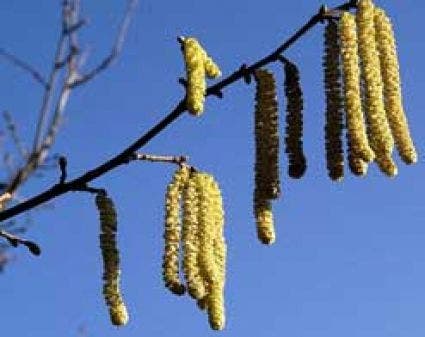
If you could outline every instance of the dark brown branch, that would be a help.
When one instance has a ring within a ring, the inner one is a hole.
[[[71,88],[81,85],[89,81],[101,73],[108,68],[113,61],[118,57],[122,50],[131,20],[139,0],[129,0],[128,2],[127,9],[119,28],[115,41],[109,54],[96,67],[87,73],[81,76],[70,84]]]
[[[131,160],[135,160],[146,161],[155,162],[170,163],[180,165],[187,162],[189,157],[185,156],[170,156],[156,155],[148,154],[136,153],[132,156]]]
[[[32,254],[37,256],[41,254],[41,250],[39,246],[35,243],[31,241],[23,239],[15,235],[10,233],[3,230],[0,230],[0,237],[2,237],[6,239],[12,246],[16,247],[21,244],[27,247],[28,249]]]
[[[60,195],[76,190],[80,187],[114,169],[124,164],[127,164],[132,155],[156,136],[163,130],[172,123],[186,111],[186,103],[183,98],[172,111],[163,119],[127,148],[111,159],[71,181],[61,184],[57,184],[43,192],[26,201],[8,209],[0,213],[0,221],[3,221],[35,207]],[[253,74],[255,70],[278,60],[278,56],[282,53],[297,41],[312,28],[323,19],[323,12],[321,9],[318,14],[314,15],[311,19],[292,36],[273,52],[250,66],[242,67],[226,78],[207,89],[207,96],[219,91],[233,83],[241,79],[246,79],[249,74]],[[348,9],[353,6],[353,1],[351,1],[338,7]]]
[[[29,73],[33,78],[47,89],[48,85],[47,81],[44,79],[43,75],[32,66],[18,57],[2,48],[0,48],[0,56],[1,56],[14,65]]]

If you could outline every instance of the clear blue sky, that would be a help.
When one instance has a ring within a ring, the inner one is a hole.
[[[425,310],[425,223],[424,184],[425,119],[423,62],[425,51],[421,30],[425,5],[422,1],[403,1],[379,1],[393,18],[398,40],[406,109],[419,154],[419,163],[413,167],[399,166],[399,176],[392,180],[385,177],[373,166],[365,179],[359,179],[348,174],[343,183],[332,183],[326,176],[323,139],[324,104],[321,67],[322,27],[318,26],[285,55],[299,64],[305,97],[305,147],[309,164],[307,175],[300,181],[291,181],[283,175],[283,198],[274,204],[278,241],[270,248],[257,243],[251,209],[253,173],[253,139],[252,135],[253,87],[240,82],[225,91],[225,100],[208,99],[205,116],[199,119],[184,116],[148,145],[143,151],[161,154],[186,154],[193,164],[214,174],[222,186],[227,216],[226,234],[229,248],[228,275],[226,290],[227,326],[223,333],[210,332],[206,318],[187,297],[177,298],[164,289],[161,279],[163,196],[174,167],[157,164],[130,164],[95,181],[96,186],[107,187],[117,204],[119,215],[119,240],[122,256],[122,288],[131,316],[129,325],[118,330],[111,326],[101,293],[101,261],[98,249],[98,223],[93,199],[89,195],[69,194],[54,201],[55,210],[33,213],[34,226],[27,235],[42,245],[43,255],[39,258],[32,257],[23,249],[15,249],[17,259],[0,278],[0,335],[12,337],[76,337],[78,326],[86,326],[89,337],[184,336],[340,337],[423,337],[425,333],[423,314]],[[68,156],[70,177],[75,177],[120,150],[168,112],[184,93],[177,81],[184,71],[176,35],[192,35],[198,37],[227,75],[245,62],[249,63],[268,53],[318,10],[321,1],[199,1],[191,0],[169,1],[141,0],[121,58],[109,71],[87,86],[75,91],[68,108],[66,123],[53,151]],[[59,25],[59,1],[1,0],[0,5],[0,46],[26,58],[46,73],[50,65]],[[28,75],[0,61],[0,108],[10,110],[17,121],[24,139],[30,141],[42,91]],[[89,64],[94,64],[107,51],[124,8],[124,1],[82,1],[85,15],[91,20],[81,37],[81,45],[91,51]],[[21,192],[21,197],[28,197],[55,182],[57,173],[51,170],[43,179],[33,180]],[[282,88],[283,75],[281,65],[272,65],[279,83]],[[282,173],[286,173],[286,160],[282,161]],[[284,99],[279,91],[281,107]]]

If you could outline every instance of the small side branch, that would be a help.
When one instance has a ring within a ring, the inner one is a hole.
[[[0,230],[0,237],[2,237],[6,239],[13,247],[17,247],[21,244],[27,247],[28,249],[32,254],[37,256],[41,254],[41,250],[39,246],[35,243],[31,241],[24,239],[21,238],[15,235],[10,233],[3,230]]]
[[[125,14],[119,28],[115,41],[109,54],[104,58],[102,62],[93,69],[87,73],[81,76],[77,79],[68,85],[72,88],[82,85],[89,81],[101,73],[109,67],[114,60],[118,57],[122,50],[127,34],[130,23],[135,10],[139,0],[129,0]]]
[[[42,74],[31,65],[28,63],[24,61],[15,55],[7,51],[3,48],[0,48],[0,56],[2,57],[14,65],[30,74],[32,77],[46,89],[48,88],[48,83]]]
[[[131,160],[136,160],[154,162],[172,163],[173,164],[181,165],[187,162],[189,157],[185,156],[168,156],[156,155],[148,154],[136,153],[132,156]]]

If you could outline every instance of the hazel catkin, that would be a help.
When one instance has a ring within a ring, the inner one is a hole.
[[[325,28],[324,41],[324,56],[323,60],[325,93],[326,97],[326,110],[325,141],[326,158],[327,164],[328,174],[331,179],[335,181],[341,181],[344,175],[344,158],[342,137],[343,131],[343,101],[341,90],[341,76],[340,53],[340,48],[338,38],[338,24],[330,20]]]
[[[414,164],[417,160],[417,154],[410,133],[402,102],[401,85],[399,70],[399,65],[394,34],[391,22],[389,18],[383,10],[379,8],[375,8],[374,13],[374,20],[376,35],[376,42],[379,55],[382,76],[384,88],[384,100],[386,113],[395,143],[401,158],[406,164]]]
[[[307,165],[303,149],[303,95],[300,83],[300,77],[298,68],[295,64],[285,59],[284,66],[285,79],[284,84],[284,89],[287,102],[286,109],[286,121],[285,152],[287,153],[289,162],[288,171],[288,175],[292,178],[299,179],[304,175]]]
[[[356,19],[358,34],[358,45],[360,60],[362,71],[362,77],[364,84],[365,106],[366,118],[368,125],[369,140],[372,148],[375,154],[375,160],[381,170],[387,175],[392,176],[397,175],[397,169],[394,162],[391,157],[394,145],[394,141],[391,132],[385,109],[383,95],[383,86],[380,61],[376,41],[376,37],[374,19],[374,3],[370,0],[361,0],[358,2]]]
[[[115,325],[123,325],[127,324],[129,318],[127,310],[121,294],[119,283],[120,276],[119,259],[119,253],[116,242],[117,220],[117,216],[112,199],[108,198],[105,193],[99,193],[96,197],[95,202],[99,213],[101,232],[99,236],[104,268],[103,277],[104,282],[103,289],[103,294],[108,307],[111,321]]]
[[[189,178],[190,170],[186,165],[182,165],[175,173],[167,188],[165,200],[165,228],[164,235],[165,245],[163,259],[163,277],[166,287],[173,293],[177,295],[182,295],[185,291],[184,285],[180,282],[179,273],[179,255],[181,235],[180,204],[183,190]]]
[[[204,105],[206,90],[206,82],[205,77],[214,78],[221,76],[221,72],[219,68],[209,56],[197,40],[192,37],[185,38],[181,37],[180,39],[182,46],[186,70],[187,80],[187,88],[186,103],[189,112],[194,115],[197,116],[201,115],[204,109]]]

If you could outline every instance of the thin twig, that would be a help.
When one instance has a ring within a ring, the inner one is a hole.
[[[81,76],[69,85],[73,88],[82,85],[95,77],[101,73],[108,68],[113,61],[118,57],[122,50],[131,20],[137,6],[139,0],[129,0],[125,14],[119,28],[115,41],[109,54],[93,69],[87,73]]]
[[[136,160],[153,162],[157,162],[170,163],[180,165],[188,161],[188,157],[186,156],[172,156],[156,155],[148,154],[136,153],[132,156],[131,160]]]
[[[24,61],[15,55],[7,51],[3,48],[0,47],[0,56],[1,56],[8,61],[19,68],[29,73],[35,80],[46,88],[48,87],[48,83],[47,82],[43,76],[39,71],[35,69],[35,67]]]
[[[93,180],[122,165],[127,164],[132,155],[150,141],[168,126],[176,120],[187,110],[185,99],[182,99],[172,111],[164,118],[133,143],[116,156],[78,177],[63,184],[57,184],[43,192],[31,198],[26,201],[1,212],[0,213],[0,222],[24,212],[59,196],[74,190],[81,186],[85,186]],[[262,59],[250,66],[242,67],[226,78],[207,89],[206,97],[213,93],[219,91],[233,83],[246,78],[249,74],[253,74],[255,70],[278,60],[278,56],[301,38],[305,34],[323,19],[323,14],[321,10],[315,15],[292,36],[274,51]],[[351,8],[353,0],[340,6]]]
[[[4,111],[3,114],[6,123],[6,127],[10,133],[12,139],[18,151],[21,155],[24,160],[26,160],[28,156],[28,151],[22,141],[18,134],[16,124],[13,119],[12,116],[9,111]]]
[[[37,256],[41,254],[41,250],[39,246],[35,243],[31,241],[24,239],[21,238],[15,235],[3,230],[0,230],[0,237],[2,237],[6,239],[12,246],[16,247],[21,244],[27,247],[28,249],[32,254]]]

